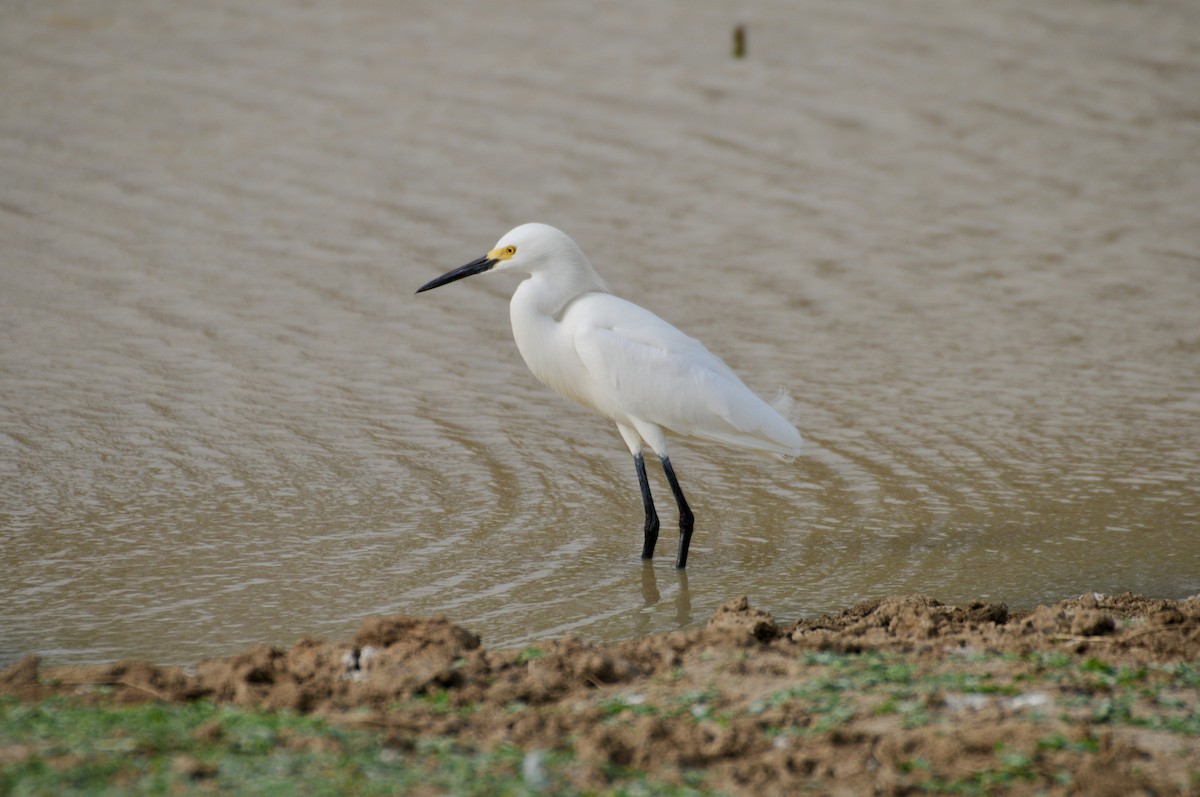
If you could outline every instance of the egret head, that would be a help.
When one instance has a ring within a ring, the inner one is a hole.
[[[529,223],[517,227],[505,234],[487,254],[475,260],[436,278],[418,289],[417,294],[479,273],[494,270],[499,271],[509,269],[532,273],[553,263],[559,266],[570,263],[588,263],[573,240],[563,232],[549,225],[537,223]]]

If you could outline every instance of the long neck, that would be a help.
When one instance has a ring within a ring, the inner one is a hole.
[[[533,272],[529,278],[521,283],[513,297],[515,303],[518,293],[523,293],[522,302],[529,309],[556,318],[572,300],[587,292],[611,293],[608,286],[581,254],[574,268],[541,269]]]

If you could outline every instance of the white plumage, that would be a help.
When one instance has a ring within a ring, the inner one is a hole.
[[[510,304],[510,318],[517,347],[534,376],[560,394],[613,420],[635,459],[646,515],[643,558],[652,557],[659,525],[645,473],[642,449],[646,445],[660,458],[680,512],[681,537],[676,567],[685,567],[693,520],[668,458],[665,432],[710,440],[750,450],[787,456],[798,455],[803,441],[794,426],[744,385],[732,371],[703,345],[644,308],[614,295],[571,238],[559,230],[543,224],[524,224],[507,233],[488,254],[421,287],[419,293],[483,271],[512,269],[530,274],[517,288]]]

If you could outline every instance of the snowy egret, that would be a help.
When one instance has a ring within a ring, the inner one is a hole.
[[[562,395],[614,421],[635,462],[645,513],[643,559],[651,559],[657,541],[659,521],[650,491],[642,451],[645,444],[658,456],[678,507],[680,531],[676,568],[685,568],[693,527],[693,517],[668,456],[665,432],[711,440],[759,452],[795,457],[802,446],[801,436],[793,425],[745,386],[729,367],[700,343],[644,308],[615,296],[570,236],[553,227],[532,222],[511,230],[485,255],[422,285],[417,294],[486,271],[516,270],[530,275],[515,289],[509,309],[515,342],[528,367],[539,380]]]

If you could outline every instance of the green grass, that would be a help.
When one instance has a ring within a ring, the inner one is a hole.
[[[32,705],[0,697],[0,795],[236,794],[243,795],[379,795],[414,794],[493,795],[577,794],[568,777],[575,762],[569,751],[526,752],[506,746],[493,750],[464,749],[448,739],[420,740],[411,751],[386,747],[381,733],[339,727],[316,717],[215,706],[205,702],[166,705],[88,706],[74,699],[53,698]],[[663,796],[706,794],[697,788],[655,782],[637,771],[623,769],[605,794]]]
[[[233,794],[258,795],[411,794],[486,795],[583,794],[671,796],[708,794],[709,771],[701,767],[675,768],[671,784],[658,775],[574,757],[577,737],[567,733],[549,750],[475,746],[456,738],[417,736],[387,743],[386,734],[312,717],[207,704],[88,705],[76,698],[54,698],[30,705],[0,696],[0,795]],[[810,740],[889,717],[903,729],[929,727],[934,734],[953,733],[955,718],[970,715],[974,704],[1003,707],[1022,694],[1042,693],[1044,708],[1010,709],[1012,718],[1036,729],[1017,746],[998,746],[968,778],[917,756],[899,767],[914,791],[932,793],[989,794],[1069,783],[1070,761],[1095,756],[1107,727],[1137,727],[1184,737],[1200,737],[1200,666],[1194,663],[1125,667],[1057,654],[975,655],[968,661],[920,661],[892,653],[810,653],[796,677],[765,682],[763,693],[739,693],[720,677],[682,685],[687,671],[674,671],[629,689],[591,691],[589,708],[603,725],[618,726],[646,716],[668,723],[729,725],[749,717],[766,739],[801,749]],[[470,721],[477,715],[494,722],[495,709],[460,701],[453,691],[435,689],[390,706],[393,714]],[[503,707],[504,716],[568,710],[560,706],[532,707],[516,702]],[[606,783],[601,791],[580,791],[579,783]],[[522,654],[530,662],[538,655],[532,647]],[[980,696],[965,702],[955,696]]]
[[[526,664],[531,661],[541,658],[545,655],[545,651],[539,648],[530,646],[525,648],[520,652],[515,660],[515,664],[520,665]]]

